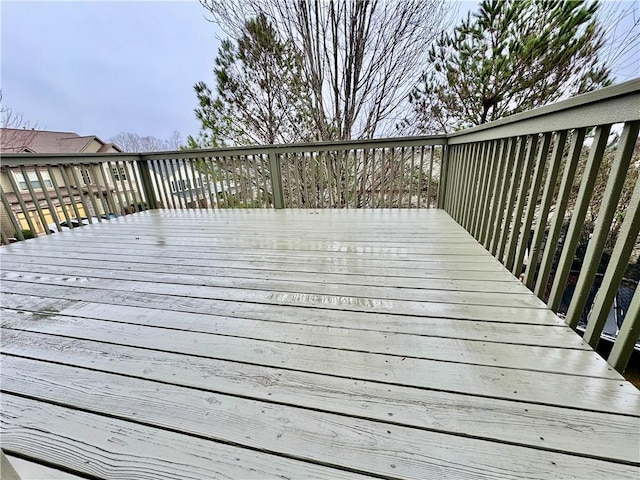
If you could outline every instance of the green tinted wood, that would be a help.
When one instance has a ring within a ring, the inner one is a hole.
[[[524,209],[528,197],[532,197],[528,195],[530,186],[532,182],[532,176],[535,163],[536,151],[538,144],[538,136],[529,136],[527,145],[524,164],[518,191],[516,195],[514,217],[505,252],[504,261],[506,268],[513,271],[516,248],[519,238],[523,232],[523,223],[526,219],[523,219]],[[519,271],[513,274],[519,276]],[[535,197],[537,200],[537,191]]]
[[[513,211],[524,164],[527,141],[527,137],[519,137],[517,144],[517,148],[515,158],[515,164],[510,175],[509,188],[504,208],[504,222],[500,231],[499,241],[496,253],[496,258],[500,259],[503,264],[507,264],[505,256],[507,243],[509,236],[513,230],[515,223],[519,221],[515,216],[515,212]]]
[[[540,145],[533,175],[533,180],[530,191],[528,193],[528,198],[527,209],[524,218],[522,228],[522,232],[519,239],[514,261],[512,272],[516,276],[520,276],[522,271],[525,254],[531,233],[531,227],[536,209],[543,177],[545,171],[552,134],[548,133],[542,137],[542,144]],[[542,218],[542,213],[539,217]]]
[[[569,151],[566,160],[558,196],[556,200],[552,224],[548,234],[538,276],[536,282],[534,293],[540,298],[546,297],[546,290],[549,278],[553,265],[560,235],[561,233],[569,198],[580,156],[585,136],[586,129],[579,129],[572,132]]]
[[[554,193],[558,175],[561,166],[564,148],[568,132],[564,130],[555,134],[555,140],[554,147],[550,162],[541,203],[528,258],[524,281],[525,285],[533,291],[536,275],[538,271],[538,260],[540,257],[540,252],[546,231],[546,226],[548,218],[550,207],[553,201]]]
[[[624,371],[634,350],[635,345],[640,336],[640,288],[636,288],[635,293],[633,297],[613,348],[608,358],[608,362],[619,372]]]
[[[606,241],[608,237],[612,221],[617,210],[619,196],[623,188],[640,128],[640,122],[633,122],[625,125],[619,142],[614,160],[611,167],[593,233],[589,241],[579,276],[566,317],[567,324],[573,328],[577,327],[598,269]],[[601,155],[605,152],[603,146]],[[607,289],[611,285],[605,284]]]
[[[571,220],[558,265],[550,295],[547,304],[552,311],[557,311],[573,262],[585,217],[596,180],[598,172],[606,146],[611,125],[604,125],[596,128],[593,142],[590,148],[589,155],[582,178],[575,206],[573,210]]]

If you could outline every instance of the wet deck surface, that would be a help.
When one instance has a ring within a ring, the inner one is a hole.
[[[321,478],[487,478],[638,478],[640,474],[640,392],[614,371],[443,211],[418,210],[230,210],[226,211],[146,212],[2,248],[2,448],[22,478]]]

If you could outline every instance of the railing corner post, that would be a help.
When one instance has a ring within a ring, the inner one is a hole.
[[[154,188],[147,160],[142,159],[140,155],[136,162],[140,176],[143,191],[146,203],[149,209],[158,209]]]
[[[450,147],[448,144],[444,144],[442,150],[442,159],[438,190],[437,202],[436,207],[439,209],[444,209],[445,207],[446,183],[448,175],[449,159],[449,153]]]
[[[282,183],[282,178],[281,165],[274,149],[270,149],[268,154],[270,177],[273,195],[273,204],[275,209],[284,209],[284,199]]]

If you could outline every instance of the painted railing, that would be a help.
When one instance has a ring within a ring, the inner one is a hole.
[[[146,208],[144,197],[144,185],[141,181],[137,155],[87,154],[80,155],[42,154],[3,154],[0,187],[1,240],[5,244],[14,239],[21,240],[42,234],[49,234],[86,223],[100,222],[111,217],[135,212]]]
[[[445,164],[444,209],[468,231],[554,311],[565,316],[567,324],[575,329],[587,317],[584,338],[592,347],[597,345],[629,263],[632,251],[637,246],[640,227],[640,184],[638,177],[640,154],[638,135],[640,124],[640,79],[574,98],[451,135],[448,139],[448,157]],[[608,362],[619,370],[624,369],[640,333],[640,289],[636,289],[630,302]],[[589,301],[598,269],[604,274],[592,305]],[[572,272],[578,278],[571,289],[566,286]],[[569,304],[565,311],[558,310],[562,302]]]
[[[427,208],[438,205],[439,178],[444,154],[445,136],[418,137],[324,143],[260,146],[137,154],[8,154],[4,154],[1,197],[3,206],[2,236],[5,243],[11,236],[22,240],[27,231],[30,235],[49,234],[72,225],[74,219],[86,217],[85,222],[101,221],[102,217],[130,213],[149,208],[177,209],[238,208]]]
[[[145,154],[140,159],[146,160],[153,177],[153,196],[162,208],[225,208],[231,207],[304,208],[415,208],[436,206],[439,180],[445,136],[432,136],[359,141],[247,147]],[[176,179],[183,188],[179,196],[174,184]]]
[[[86,224],[145,209],[294,208],[443,208],[553,310],[564,315],[569,326],[584,328],[586,341],[595,347],[614,303],[625,316],[608,362],[621,371],[626,365],[640,333],[640,289],[636,289],[630,304],[621,309],[617,295],[634,249],[638,244],[640,198],[638,129],[640,124],[640,80],[636,80],[450,135],[306,144],[260,146],[138,154],[43,155],[39,154],[9,154],[2,158],[2,242],[74,227],[74,219],[86,217]],[[600,268],[601,275],[593,303],[594,280]],[[577,280],[567,289],[569,277]]]

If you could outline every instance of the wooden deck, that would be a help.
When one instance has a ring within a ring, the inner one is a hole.
[[[614,371],[442,210],[228,210],[224,211],[146,212],[2,248],[2,448],[21,478],[340,478],[483,479],[549,478],[640,478],[640,392]]]

